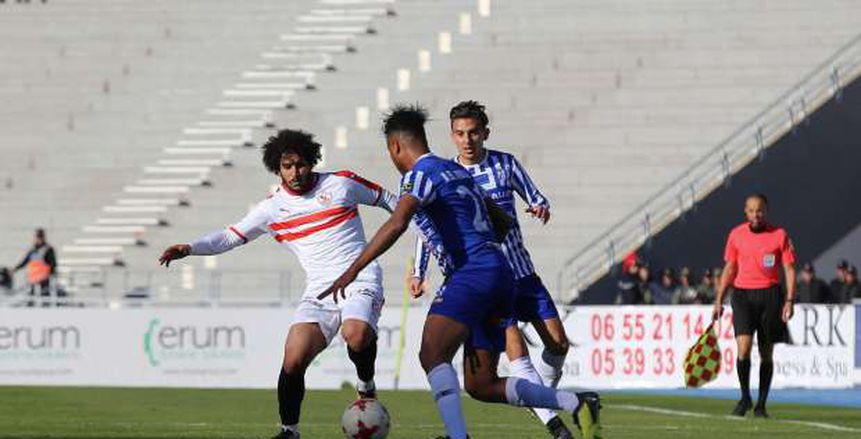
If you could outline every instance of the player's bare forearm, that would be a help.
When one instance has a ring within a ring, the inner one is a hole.
[[[796,274],[795,267],[791,264],[785,264],[784,267],[786,282],[786,287],[787,291],[785,301],[781,315],[783,321],[788,322],[793,317],[794,311],[794,305],[796,290]]]
[[[363,251],[344,273],[328,288],[316,297],[320,300],[334,293],[336,302],[339,291],[344,297],[344,289],[357,277],[359,272],[374,260],[388,250],[407,229],[410,221],[419,207],[418,200],[406,194],[401,199],[392,215],[378,230]]]
[[[725,295],[726,291],[732,284],[736,276],[737,272],[737,267],[735,263],[729,262],[725,264],[720,281],[718,289],[718,298],[721,302]]]
[[[784,268],[786,284],[786,302],[794,302],[796,295],[796,271],[794,265],[790,264],[785,264]]]
[[[359,272],[375,259],[387,251],[399,238],[407,229],[409,224],[409,220],[404,221],[402,218],[391,216],[380,228],[368,244],[360,255],[354,262],[348,270],[355,273]]]

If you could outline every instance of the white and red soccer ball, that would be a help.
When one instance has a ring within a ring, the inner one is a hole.
[[[351,439],[383,439],[388,435],[390,427],[390,417],[385,407],[377,399],[359,399],[350,404],[345,410],[342,417],[342,430],[346,438]]]

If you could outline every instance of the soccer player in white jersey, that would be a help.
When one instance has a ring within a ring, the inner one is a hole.
[[[510,326],[506,335],[506,354],[510,361],[511,375],[543,383],[554,388],[558,386],[569,345],[567,336],[552,298],[537,273],[524,243],[517,217],[515,194],[527,204],[526,212],[546,224],[550,217],[550,204],[515,157],[502,151],[487,149],[484,144],[490,134],[489,121],[484,105],[470,100],[459,103],[450,110],[451,138],[459,153],[453,160],[467,170],[485,194],[501,207],[514,221],[502,244],[503,253],[514,274],[516,286],[514,317],[517,321],[531,323],[543,342],[544,348],[536,371],[529,358],[527,348],[515,325]],[[430,250],[422,237],[416,239],[416,261],[410,283],[411,292],[415,298],[423,294],[423,286]],[[552,410],[533,409],[533,413],[545,424],[551,436],[556,439],[570,439],[572,435],[563,422]]]
[[[321,157],[321,147],[309,133],[283,129],[263,146],[263,162],[268,170],[280,176],[282,183],[272,194],[258,204],[238,223],[185,244],[177,244],[166,249],[160,258],[162,264],[191,255],[211,255],[225,252],[266,234],[296,254],[306,274],[306,289],[294,315],[285,344],[283,361],[278,380],[278,402],[282,429],[273,439],[299,438],[299,415],[304,392],[304,373],[315,357],[328,346],[339,330],[346,343],[349,357],[355,365],[358,377],[357,390],[361,398],[375,398],[374,367],[377,350],[376,336],[377,326],[384,300],[381,267],[375,262],[367,266],[350,286],[344,299],[338,302],[317,300],[316,296],[333,282],[365,248],[366,242],[358,210],[360,204],[381,207],[391,212],[397,203],[395,196],[381,187],[348,171],[330,173],[312,171]]]

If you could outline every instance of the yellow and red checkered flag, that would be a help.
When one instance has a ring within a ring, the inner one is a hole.
[[[721,354],[718,342],[718,338],[713,327],[715,322],[712,322],[700,336],[694,345],[689,349],[684,362],[685,380],[686,387],[700,387],[713,380],[717,377],[721,362]]]

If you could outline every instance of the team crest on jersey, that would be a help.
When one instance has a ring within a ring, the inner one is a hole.
[[[402,193],[409,193],[413,190],[413,186],[414,187],[412,182],[405,182],[402,187]]]
[[[763,266],[766,268],[772,268],[774,267],[776,262],[776,258],[775,254],[767,254],[763,256]]]
[[[318,202],[319,203],[324,206],[328,206],[331,205],[332,201],[332,196],[330,192],[320,192],[322,193],[318,194],[316,198]]]
[[[494,173],[498,182],[503,182],[507,181],[505,169],[500,165],[494,167]]]

